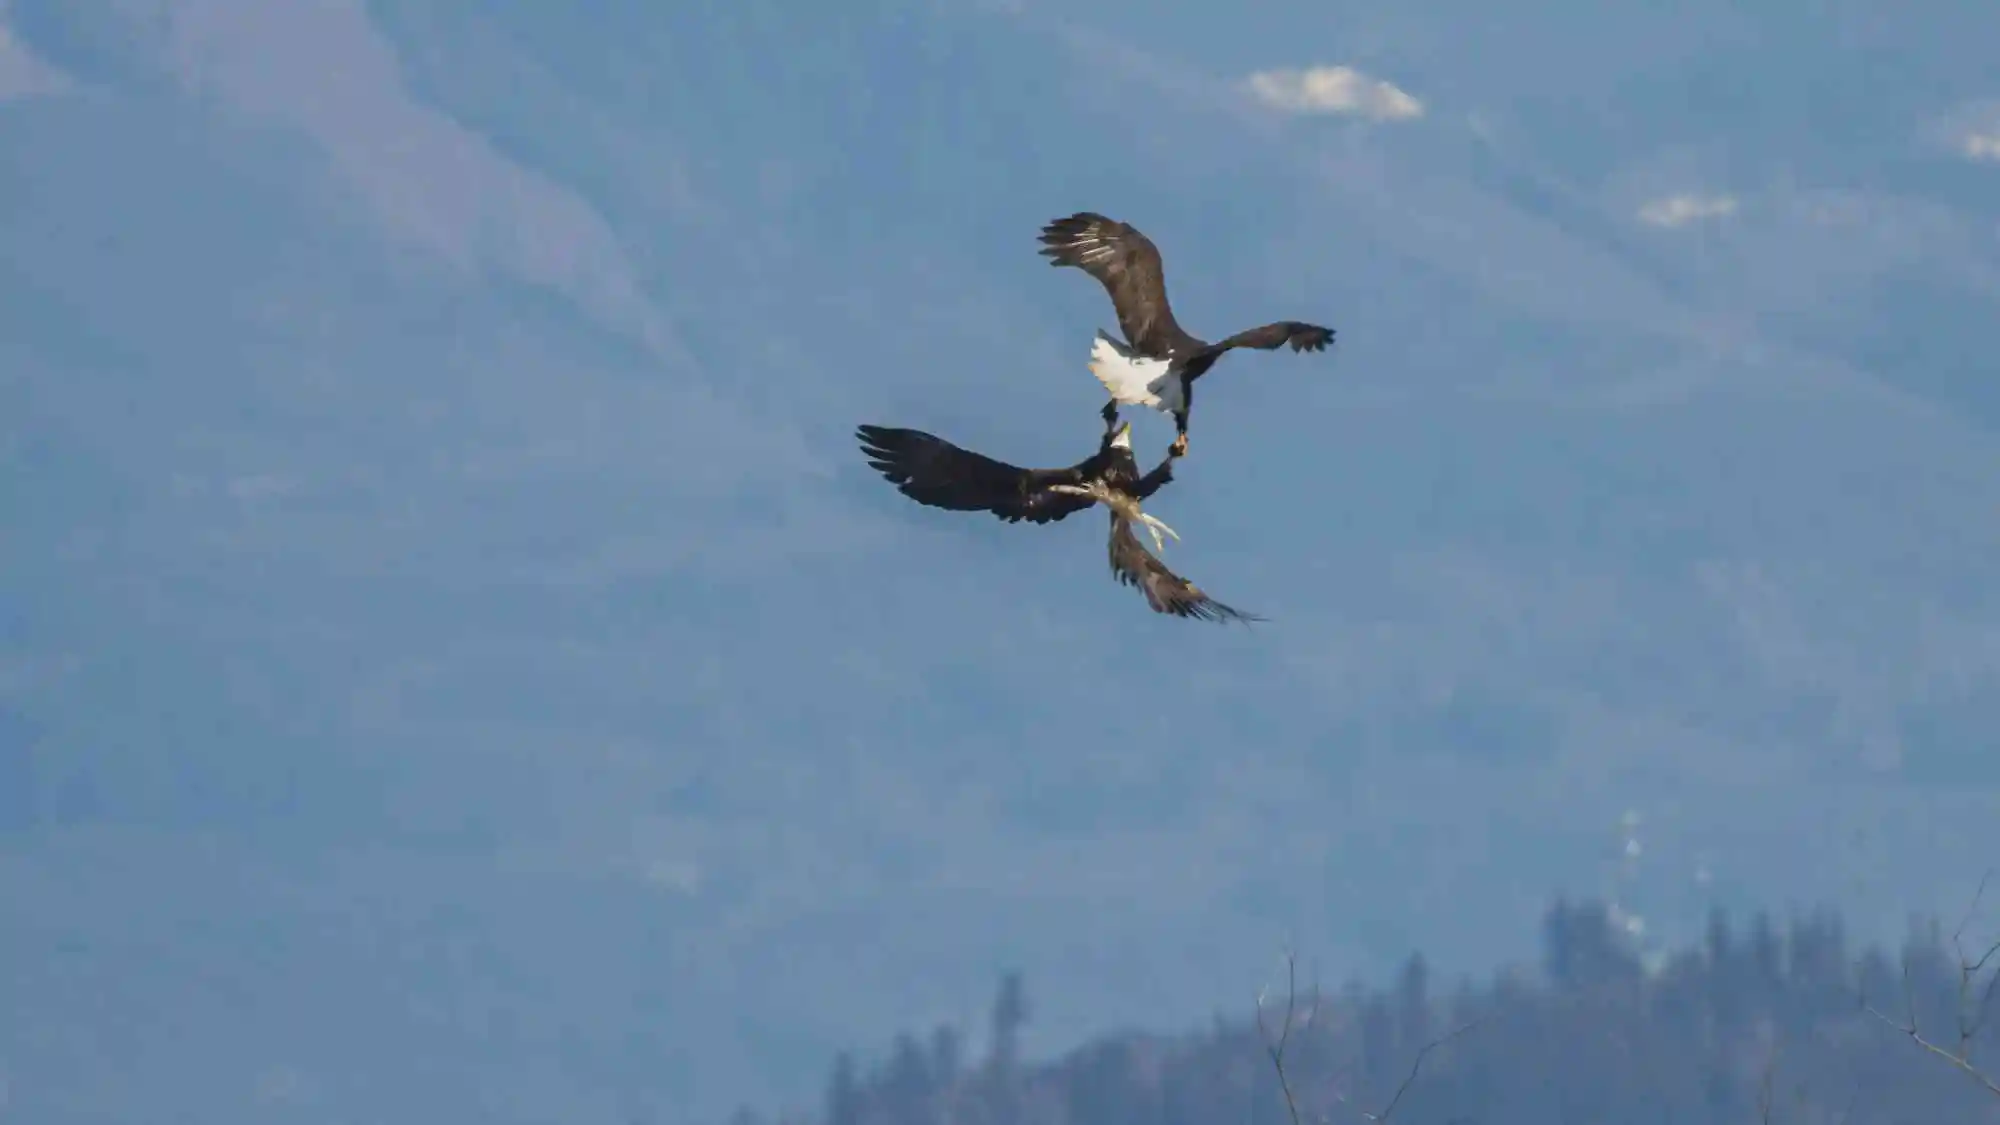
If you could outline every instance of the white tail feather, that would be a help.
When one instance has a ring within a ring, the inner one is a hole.
[[[1169,413],[1181,409],[1183,398],[1179,377],[1170,374],[1170,361],[1142,357],[1123,347],[1100,330],[1094,341],[1089,369],[1115,400],[1126,405],[1144,406]]]

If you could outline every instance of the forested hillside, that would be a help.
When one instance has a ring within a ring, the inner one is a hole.
[[[1744,925],[1716,915],[1702,944],[1648,960],[1636,954],[1605,905],[1557,903],[1545,914],[1540,971],[1506,971],[1485,982],[1438,983],[1418,953],[1389,986],[1321,992],[1298,970],[1287,1036],[1285,974],[1264,998],[1243,997],[1240,1016],[1191,1034],[1106,1037],[1046,1063],[1020,1060],[1017,1035],[1032,1011],[1020,977],[1003,980],[981,1058],[967,1058],[958,1028],[900,1035],[888,1051],[837,1059],[821,1105],[764,1115],[745,1108],[735,1125],[1270,1125],[1316,1123],[1384,1119],[1421,1125],[1633,1125],[1688,1123],[1975,1125],[2000,1121],[2000,1049],[1981,1022],[1996,1015],[1995,946],[1954,921],[1914,932],[1902,949],[1850,948],[1840,918],[1824,913],[1779,925],[1763,914]]]

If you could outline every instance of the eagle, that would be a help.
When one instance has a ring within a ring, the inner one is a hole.
[[[1155,468],[1141,476],[1131,449],[1130,422],[1108,425],[1097,452],[1070,467],[1047,469],[1023,468],[982,455],[920,430],[863,424],[855,432],[868,463],[906,496],[926,506],[955,511],[985,511],[1005,522],[1052,523],[1101,503],[1110,512],[1109,565],[1119,584],[1139,588],[1155,613],[1220,622],[1265,620],[1216,601],[1166,566],[1135,534],[1135,525],[1145,527],[1158,550],[1164,550],[1163,534],[1179,540],[1172,528],[1140,508],[1142,503],[1170,481],[1178,450],[1172,450]]]
[[[1185,454],[1193,384],[1227,352],[1238,347],[1272,351],[1288,343],[1294,352],[1323,351],[1336,334],[1332,328],[1296,321],[1277,321],[1210,343],[1188,333],[1177,322],[1168,301],[1161,256],[1155,244],[1137,228],[1094,212],[1080,212],[1046,223],[1039,237],[1051,266],[1080,268],[1098,281],[1110,297],[1126,342],[1121,343],[1099,329],[1088,367],[1113,397],[1101,411],[1108,424],[1116,420],[1120,403],[1150,407],[1173,416],[1177,431],[1175,450]]]

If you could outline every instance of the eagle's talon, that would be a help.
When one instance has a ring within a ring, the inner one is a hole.
[[[1180,457],[1186,455],[1188,444],[1186,433],[1179,434],[1171,447],[1171,453],[1176,457]]]

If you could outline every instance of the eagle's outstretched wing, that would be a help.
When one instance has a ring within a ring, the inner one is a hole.
[[[1335,333],[1333,329],[1303,322],[1281,321],[1240,332],[1210,346],[1210,351],[1219,353],[1235,348],[1250,348],[1262,350],[1274,350],[1289,342],[1294,352],[1321,351],[1333,340]]]
[[[923,431],[863,424],[855,431],[870,464],[905,495],[922,504],[948,510],[990,512],[1002,521],[1048,523],[1093,506],[1091,498],[1048,491],[1048,484],[1082,482],[1089,461],[1064,469],[1031,469],[1018,467],[965,449]]]
[[[1175,345],[1188,342],[1186,334],[1176,322],[1168,300],[1161,257],[1157,247],[1136,228],[1092,212],[1081,212],[1047,223],[1038,239],[1046,245],[1037,252],[1050,258],[1052,266],[1072,266],[1086,271],[1104,287],[1110,298],[1127,342],[1145,357],[1165,358]]]
[[[1142,543],[1133,530],[1131,521],[1122,515],[1113,512],[1109,545],[1109,558],[1114,575],[1120,583],[1140,589],[1153,610],[1163,614],[1221,622],[1236,620],[1248,623],[1267,620],[1257,615],[1240,611],[1213,599],[1193,584],[1172,571]]]

